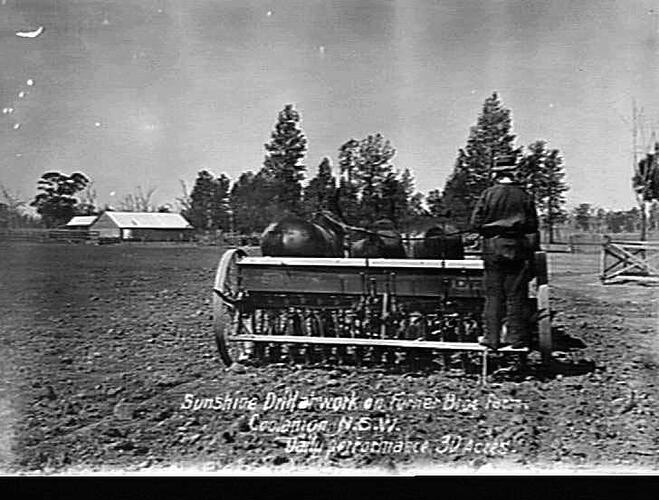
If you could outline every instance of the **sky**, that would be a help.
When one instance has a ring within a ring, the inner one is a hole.
[[[643,112],[637,122],[639,153],[652,145],[652,130],[659,130],[659,0],[213,0],[0,0],[0,184],[28,200],[35,196],[37,179],[46,171],[83,172],[93,180],[100,204],[116,204],[127,194],[154,188],[154,203],[172,203],[182,194],[181,180],[190,188],[201,168],[236,179],[242,171],[260,169],[278,112],[289,102],[301,113],[301,126],[309,142],[305,162],[312,176],[325,155],[336,165],[338,148],[347,141],[380,132],[397,150],[393,165],[413,171],[418,191],[442,188],[486,98],[496,91],[511,113],[517,146],[541,139],[562,152],[569,186],[568,205],[588,202],[604,208],[623,209],[636,205],[630,183],[633,164],[633,102]],[[44,31],[32,38],[16,35],[42,27]]]

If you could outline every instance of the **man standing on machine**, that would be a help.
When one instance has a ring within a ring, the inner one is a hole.
[[[517,348],[530,347],[530,331],[527,307],[528,283],[532,277],[534,251],[539,249],[538,222],[534,201],[518,182],[514,157],[504,157],[491,169],[496,183],[483,192],[475,207],[471,221],[472,229],[483,237],[484,282],[485,302],[483,314],[484,334],[480,341],[481,345],[495,350],[507,345]],[[505,342],[500,339],[501,327],[505,316],[507,331]]]

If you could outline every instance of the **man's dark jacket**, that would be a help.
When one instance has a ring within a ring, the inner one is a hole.
[[[498,235],[515,237],[530,234],[535,234],[538,230],[538,221],[534,201],[522,188],[514,184],[497,184],[485,190],[478,201],[473,213],[471,221],[472,228],[487,238]]]

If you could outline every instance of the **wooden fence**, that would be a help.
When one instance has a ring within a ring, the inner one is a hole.
[[[11,229],[4,229],[0,230],[0,240],[8,241],[41,242],[52,242],[56,241],[79,242],[94,240],[98,239],[98,231],[62,229],[40,229],[36,228],[20,229]]]
[[[10,241],[15,242],[19,241],[26,242],[44,242],[48,241],[48,230],[39,228],[4,228],[0,230],[0,241]]]
[[[635,241],[616,241],[606,238],[602,246],[600,269],[600,278],[603,284],[608,284],[623,281],[652,282],[659,282],[659,242]]]
[[[99,232],[97,231],[80,230],[62,229],[54,229],[49,231],[48,237],[52,240],[74,242],[93,240],[98,240],[99,236]]]

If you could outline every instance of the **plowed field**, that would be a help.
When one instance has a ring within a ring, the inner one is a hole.
[[[617,469],[657,469],[659,462],[658,366],[659,362],[658,289],[636,285],[601,286],[597,278],[597,255],[550,254],[550,280],[554,325],[573,341],[557,353],[550,371],[542,371],[532,355],[527,371],[513,370],[493,374],[489,384],[482,387],[476,374],[437,370],[407,371],[380,367],[268,365],[230,372],[219,362],[212,336],[210,290],[221,250],[214,247],[124,246],[0,243],[0,376],[0,470],[17,472],[120,471],[182,466],[213,470],[311,469],[332,472],[348,469],[397,471],[420,467],[439,470],[460,467],[489,470],[498,468]]]

